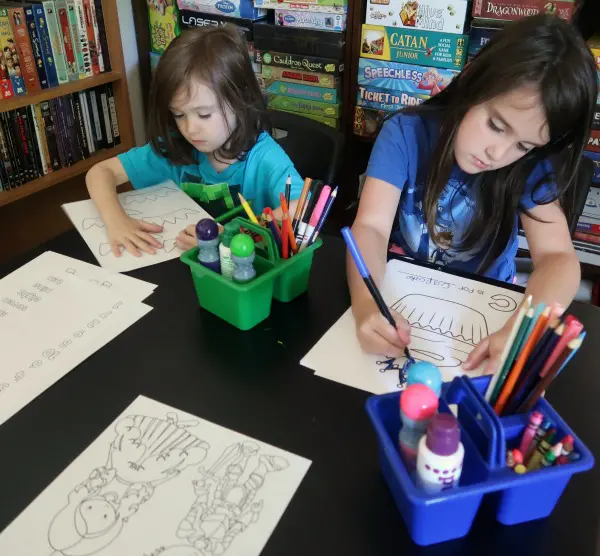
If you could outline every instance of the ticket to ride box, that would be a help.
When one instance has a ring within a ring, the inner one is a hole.
[[[363,24],[362,28],[360,56],[366,58],[409,63],[458,70],[462,69],[465,63],[468,44],[468,35],[461,35],[411,29],[398,29],[367,24]]]

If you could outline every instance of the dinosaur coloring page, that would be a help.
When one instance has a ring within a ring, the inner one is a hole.
[[[194,225],[203,218],[211,216],[173,182],[168,181],[152,187],[122,193],[117,196],[126,214],[134,219],[160,226],[164,229],[159,233],[152,234],[160,241],[162,247],[156,250],[156,254],[152,255],[144,253],[137,257],[121,248],[121,255],[117,258],[113,253],[107,237],[106,227],[92,200],[87,200],[65,204],[63,208],[70,220],[86,242],[101,266],[116,272],[125,272],[176,258],[181,255],[181,251],[176,245],[176,238],[179,232],[189,225]]]

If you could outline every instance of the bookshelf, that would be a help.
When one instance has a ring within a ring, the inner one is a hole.
[[[111,71],[57,86],[0,101],[0,112],[6,112],[22,107],[43,102],[70,94],[87,90],[108,83],[112,83],[121,140],[120,144],[110,149],[101,150],[88,158],[72,165],[55,171],[10,190],[0,192],[0,207],[4,206],[45,189],[60,184],[64,181],[84,173],[97,162],[110,158],[133,147],[135,143],[121,40],[121,34],[118,17],[117,0],[102,0],[102,9],[104,17],[106,37],[111,65]]]

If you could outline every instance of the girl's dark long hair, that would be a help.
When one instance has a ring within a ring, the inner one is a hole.
[[[537,86],[549,126],[550,141],[547,145],[534,149],[509,166],[474,176],[475,214],[459,245],[452,246],[462,251],[486,245],[491,245],[478,270],[483,272],[504,250],[513,230],[515,214],[520,211],[531,216],[520,203],[529,176],[538,163],[547,158],[552,162],[553,174],[545,176],[535,184],[532,195],[537,204],[550,203],[556,199],[542,199],[535,193],[543,183],[556,182],[557,196],[567,217],[573,210],[575,186],[583,150],[588,141],[597,93],[597,77],[594,59],[582,38],[571,25],[554,16],[535,16],[507,25],[504,31],[495,36],[445,89],[419,106],[404,111],[426,117],[437,117],[441,123],[439,139],[431,157],[432,162],[427,175],[423,209],[430,236],[436,244],[445,245],[447,237],[435,230],[438,202],[450,175],[454,162],[454,143],[459,126],[468,109],[523,86]]]
[[[154,75],[150,94],[148,130],[153,148],[176,165],[194,164],[195,160],[195,149],[180,133],[169,108],[174,95],[183,90],[190,94],[194,81],[198,81],[208,86],[214,91],[223,113],[228,106],[235,114],[237,126],[231,131],[228,141],[214,154],[222,160],[241,159],[253,147],[262,131],[270,131],[264,100],[249,58],[247,43],[235,26],[228,24],[217,28],[196,28],[187,30],[173,40],[161,57]]]

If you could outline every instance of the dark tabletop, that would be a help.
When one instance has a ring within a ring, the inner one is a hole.
[[[274,303],[270,318],[249,332],[241,332],[198,307],[188,267],[176,260],[134,271],[132,275],[160,286],[146,301],[154,310],[90,357],[0,427],[0,475],[3,481],[0,497],[0,530],[5,527],[140,394],[312,460],[311,466],[263,551],[264,556],[327,555],[361,556],[395,554],[482,556],[530,555],[585,556],[596,554],[600,521],[600,466],[573,477],[552,515],[548,519],[510,527],[500,525],[483,509],[478,515],[470,534],[463,539],[421,549],[412,543],[379,470],[376,439],[364,408],[368,393],[316,377],[298,362],[350,305],[345,280],[343,243],[339,238],[327,237],[316,255],[308,294],[289,304]],[[588,337],[567,372],[561,374],[548,393],[549,400],[595,455],[600,454],[600,377],[598,344],[600,340],[600,310],[577,302],[570,309],[588,328]],[[93,263],[93,256],[77,233],[71,231],[19,261],[20,265],[47,249]],[[16,268],[17,264],[0,270],[0,277]]]

